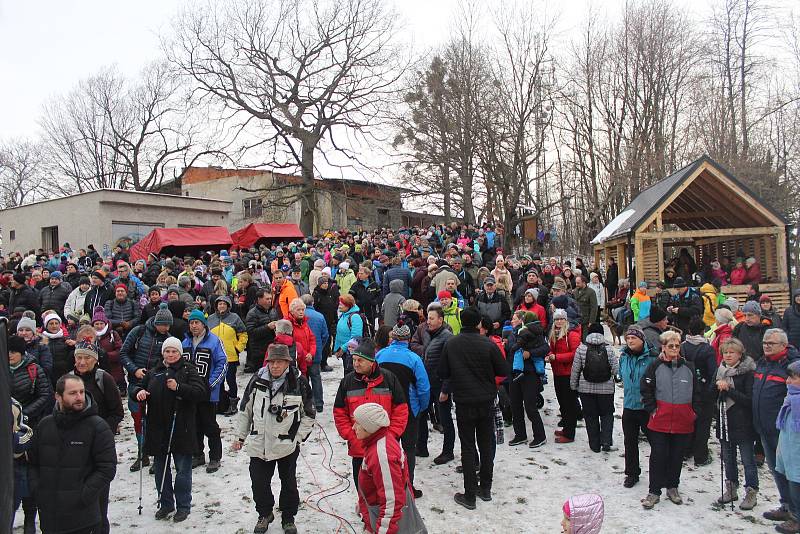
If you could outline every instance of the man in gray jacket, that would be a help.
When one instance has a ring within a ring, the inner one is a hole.
[[[402,303],[406,300],[403,294],[404,290],[404,282],[400,279],[396,279],[389,282],[390,293],[384,298],[381,309],[383,320],[383,324],[394,328],[400,314]]]
[[[275,500],[271,490],[271,481],[276,465],[281,483],[279,506],[282,516],[282,526],[284,534],[297,534],[294,518],[297,513],[300,501],[296,477],[296,469],[300,443],[308,437],[315,423],[315,409],[311,398],[309,384],[296,368],[290,365],[292,360],[287,346],[274,343],[268,347],[267,366],[260,369],[251,379],[244,392],[235,424],[235,440],[230,448],[235,451],[240,451],[249,435],[247,452],[250,457],[250,473],[254,499],[259,517],[253,533],[266,533],[270,524],[274,519],[273,511]]]

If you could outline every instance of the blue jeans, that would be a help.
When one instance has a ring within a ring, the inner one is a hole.
[[[780,501],[783,506],[789,506],[790,494],[789,483],[783,474],[775,470],[776,460],[776,453],[779,436],[779,432],[775,429],[762,433],[761,436],[766,461],[772,474],[780,496]]]
[[[727,480],[733,482],[737,487],[739,484],[739,480],[737,460],[737,447],[740,453],[745,477],[745,486],[755,489],[759,488],[758,470],[756,464],[753,444],[749,439],[742,442],[733,442],[720,440],[725,471],[725,476]]]
[[[308,371],[315,407],[320,410],[324,407],[323,395],[323,389],[321,375],[321,368],[320,363],[312,363]]]
[[[176,473],[173,487],[172,468],[168,466],[159,502],[159,507],[168,510],[174,509],[189,512],[191,507],[192,465],[192,454],[173,454],[171,454]],[[158,491],[164,471],[166,456],[154,456],[156,490]]]

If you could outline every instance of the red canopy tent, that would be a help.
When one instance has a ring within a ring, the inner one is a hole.
[[[201,250],[225,248],[230,247],[233,243],[227,228],[218,226],[212,227],[178,228],[156,228],[130,248],[131,261],[146,259],[150,253],[158,254],[163,251],[171,253],[180,253],[197,252]]]
[[[240,248],[248,248],[253,246],[262,241],[278,241],[286,239],[302,239],[305,237],[298,225],[290,223],[252,223],[231,234],[234,244]]]

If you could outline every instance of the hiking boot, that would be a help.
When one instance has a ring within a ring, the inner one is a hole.
[[[713,462],[713,459],[709,456],[704,460],[699,462],[695,460],[695,466],[696,468],[703,467],[709,465]]]
[[[260,516],[256,525],[254,528],[254,534],[265,534],[268,530],[270,524],[274,519],[274,515],[275,514],[271,513],[267,516]]]
[[[422,490],[417,489],[413,489],[413,493],[414,497],[415,500],[420,498],[424,495],[423,494]]]
[[[607,452],[614,452],[618,450],[618,448],[614,446],[609,444],[606,444],[601,446],[602,451]]]
[[[626,488],[631,488],[637,484],[639,480],[639,476],[626,476],[623,485]]]
[[[297,534],[298,532],[297,528],[294,522],[295,521],[289,521],[282,524],[282,527],[284,534]]]
[[[764,518],[772,521],[787,521],[792,519],[791,513],[782,506],[777,509],[765,512],[762,515]]]
[[[144,455],[140,458],[137,458],[135,462],[130,466],[130,472],[137,472],[143,467],[150,466],[150,461],[149,456]]]
[[[554,441],[557,443],[561,444],[566,443],[573,443],[575,439],[567,437],[562,434],[561,435],[557,435]]]
[[[459,474],[463,474],[464,469],[463,465],[460,465],[456,467],[456,472]],[[478,473],[480,470],[480,465],[476,463],[475,468],[476,473]]]
[[[207,466],[206,467],[206,472],[210,474],[215,472],[219,470],[220,466],[220,460],[210,460]]]
[[[423,449],[421,449],[416,452],[415,456],[421,458],[426,458],[430,456],[429,452],[427,448]]]
[[[527,441],[527,437],[519,437],[515,436],[512,440],[509,441],[509,446],[515,446],[523,444]]]
[[[174,508],[159,508],[155,514],[155,519],[158,520],[162,520],[167,519],[169,515],[173,512],[174,512]]]
[[[763,466],[765,462],[765,455],[762,453],[757,453],[754,455],[755,457],[756,466],[759,467]]]
[[[487,502],[492,501],[491,488],[489,487],[482,487],[482,486],[478,488],[477,495],[482,501]]]
[[[745,496],[739,506],[740,510],[752,510],[757,504],[757,496],[758,490],[747,486]]]
[[[564,434],[563,430],[562,429],[558,429],[554,431],[554,435],[557,436],[563,436]]]
[[[645,498],[641,500],[642,507],[648,510],[652,509],[656,504],[660,502],[660,496],[655,494],[649,493]]]
[[[178,523],[184,521],[188,518],[189,514],[189,512],[185,510],[178,510],[173,517],[173,522]]]
[[[679,505],[683,504],[683,500],[679,493],[677,488],[667,488],[666,493],[668,499],[675,504]]]
[[[155,473],[155,467],[154,463],[149,466],[148,472],[150,475],[154,475]]]
[[[782,534],[795,534],[800,533],[800,523],[796,520],[792,518],[780,524],[775,527],[776,531]]]
[[[442,424],[440,423],[436,423],[432,425],[433,430],[438,432],[440,433],[444,433],[444,428]]]
[[[454,453],[442,453],[438,456],[434,458],[433,462],[437,465],[442,465],[454,460]]]
[[[323,365],[325,366],[321,366],[321,372],[332,372],[333,370],[333,368],[332,367],[328,365]]]
[[[23,534],[36,534],[37,530],[36,525],[36,512],[34,508],[34,511],[30,513],[25,514],[24,523],[24,527]]]
[[[726,504],[738,500],[737,486],[731,481],[725,480],[725,489],[723,493],[719,499],[717,499],[717,503],[722,504]]]
[[[547,442],[546,438],[539,441],[533,440],[529,443],[529,448],[535,449],[544,446]]]
[[[471,499],[465,494],[463,493],[455,493],[454,498],[455,502],[466,508],[470,510],[475,510],[476,506],[476,503],[474,495]]]
[[[200,455],[194,455],[192,459],[192,469],[195,469],[197,467],[204,465],[206,463],[204,454]]]

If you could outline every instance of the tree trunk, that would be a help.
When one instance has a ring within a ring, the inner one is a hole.
[[[301,169],[301,175],[303,179],[303,184],[300,197],[301,203],[301,212],[299,225],[302,232],[307,236],[316,234],[319,229],[317,228],[318,222],[316,200],[314,192],[314,152],[316,143],[309,140],[303,140],[301,158],[302,158]]]
[[[450,171],[449,166],[446,162],[441,165],[441,172],[443,192],[443,209],[444,221],[448,226],[452,221],[452,203],[450,179]]]

